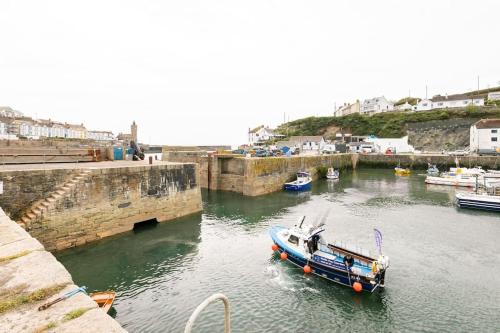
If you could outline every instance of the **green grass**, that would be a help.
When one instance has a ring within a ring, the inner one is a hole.
[[[393,112],[381,113],[369,116],[358,114],[353,114],[341,117],[311,117],[300,119],[280,125],[277,130],[282,133],[286,133],[290,136],[313,135],[323,135],[329,126],[335,126],[352,132],[353,135],[374,135],[381,138],[388,137],[401,137],[406,135],[406,126],[411,123],[451,119],[461,119],[468,118],[472,119],[487,118],[500,118],[500,108],[496,107],[487,108],[483,107],[468,107],[459,109],[449,109],[415,112]],[[329,136],[325,139],[331,139]]]
[[[5,291],[0,294],[0,314],[8,311],[24,304],[28,304],[37,302],[45,299],[57,293],[63,289],[67,284],[59,284],[51,287],[39,289],[33,292],[29,293],[22,292],[27,286],[19,286]]]
[[[67,321],[75,319],[81,316],[85,313],[91,309],[92,308],[79,308],[74,310],[73,310],[65,314],[63,318],[64,321]]]
[[[9,261],[26,255],[32,252],[33,251],[29,251],[25,250],[27,251],[23,251],[17,254],[1,258],[0,259],[0,264],[4,263]]]

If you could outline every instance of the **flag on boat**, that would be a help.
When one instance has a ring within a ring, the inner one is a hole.
[[[374,228],[374,233],[376,245],[378,249],[380,255],[381,254],[382,254],[381,248],[382,246],[382,235],[380,231],[378,229]]]

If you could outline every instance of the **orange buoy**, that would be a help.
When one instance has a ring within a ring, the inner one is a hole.
[[[275,244],[272,245],[272,250],[275,251],[279,250],[278,249],[278,246]]]
[[[303,269],[305,271],[303,272],[307,274],[311,273],[311,267],[309,265],[305,265]]]
[[[354,291],[358,292],[358,293],[362,291],[362,284],[359,282],[354,282],[352,286],[354,290]]]
[[[286,260],[287,258],[287,253],[286,252],[282,252],[280,255],[281,260]]]

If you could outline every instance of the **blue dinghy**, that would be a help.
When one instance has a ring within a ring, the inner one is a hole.
[[[357,292],[366,291],[372,292],[380,287],[384,287],[386,269],[389,267],[389,258],[383,254],[376,259],[361,251],[353,251],[344,247],[327,243],[321,235],[325,229],[323,224],[316,226],[304,225],[305,215],[299,225],[292,228],[288,228],[281,226],[273,226],[269,232],[274,243],[273,250],[279,251],[281,259],[287,260],[296,265],[303,268],[305,273],[312,273],[337,283],[351,287]],[[381,243],[381,234],[378,242]]]
[[[309,190],[311,189],[311,185],[312,179],[309,173],[305,172],[298,172],[297,174],[297,178],[295,181],[286,183],[284,185],[284,190],[291,191],[302,191]]]

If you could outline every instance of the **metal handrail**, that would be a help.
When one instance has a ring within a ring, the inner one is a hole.
[[[195,310],[190,317],[185,327],[184,333],[191,333],[191,330],[194,323],[201,311],[205,309],[208,305],[217,300],[220,299],[224,302],[224,333],[230,333],[231,329],[230,328],[230,309],[229,300],[224,294],[218,293],[209,297],[202,302]]]

